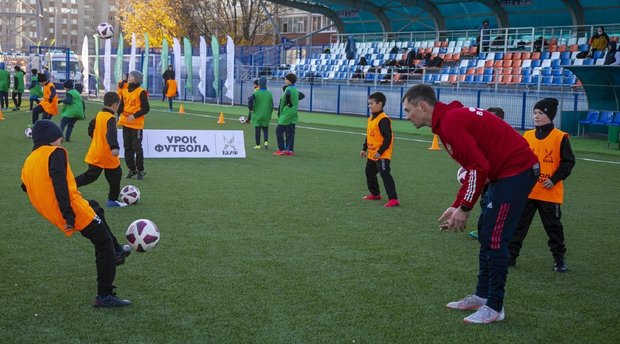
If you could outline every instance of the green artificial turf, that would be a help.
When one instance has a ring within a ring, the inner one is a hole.
[[[28,112],[4,112],[6,120],[0,122],[0,212],[2,221],[0,247],[0,343],[610,343],[618,341],[620,302],[617,213],[620,190],[620,154],[601,140],[575,138],[571,141],[579,161],[565,185],[566,201],[562,208],[570,273],[552,273],[553,262],[539,218],[535,218],[516,268],[509,271],[505,302],[506,320],[486,327],[462,324],[467,312],[446,310],[445,304],[475,291],[478,244],[464,233],[439,232],[436,220],[457,194],[456,165],[444,151],[429,151],[431,136],[429,129],[416,130],[406,121],[394,121],[396,137],[392,170],[402,206],[386,210],[381,202],[361,200],[367,192],[364,171],[365,161],[359,157],[366,121],[363,117],[302,113],[298,124],[295,157],[278,157],[265,150],[253,150],[253,127],[240,124],[236,118],[247,112],[246,108],[184,103],[186,114],[164,112],[167,103],[151,100],[153,109],[147,118],[147,129],[221,129],[245,131],[246,159],[146,159],[146,176],[143,181],[123,179],[122,185],[135,184],[143,196],[138,205],[106,210],[107,221],[120,240],[129,224],[137,218],[151,218],[161,229],[161,242],[153,252],[133,253],[117,271],[117,294],[134,302],[125,309],[95,309],[90,306],[96,291],[93,245],[79,235],[67,238],[37,214],[20,188],[20,169],[33,144],[22,133],[31,120]],[[83,159],[88,147],[87,120],[77,123],[71,142],[66,144],[74,174],[87,170]],[[103,176],[96,183],[80,188],[83,196],[105,202],[108,186]],[[101,104],[88,102],[88,118],[92,118]],[[226,125],[215,124],[220,111],[225,113]],[[276,146],[275,129],[270,128],[270,147]],[[469,219],[469,229],[474,229],[478,208]]]

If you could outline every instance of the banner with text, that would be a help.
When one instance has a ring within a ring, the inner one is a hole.
[[[238,130],[233,131],[217,130],[143,130],[143,138],[142,145],[145,158],[246,158],[243,131]],[[120,157],[124,157],[123,136],[123,132],[120,128],[118,131],[118,139],[120,147]]]

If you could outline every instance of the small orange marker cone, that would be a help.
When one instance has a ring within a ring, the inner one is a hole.
[[[184,106],[185,105],[181,104],[179,110],[179,112],[177,113],[181,114],[185,114]]]
[[[0,120],[4,120],[5,119],[1,110],[0,111]]]
[[[427,149],[431,150],[441,150],[438,143],[438,136],[435,134],[433,138],[432,144],[430,148]]]
[[[218,119],[217,124],[225,124],[225,121],[223,111],[222,113],[221,111]]]

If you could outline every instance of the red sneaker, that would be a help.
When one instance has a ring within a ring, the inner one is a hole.
[[[401,205],[398,199],[391,199],[383,206],[386,207],[393,207]]]
[[[278,149],[279,150],[277,150],[272,154],[274,155],[281,156],[286,154],[286,151],[282,151]]]
[[[284,151],[284,154],[282,155],[290,156],[294,156],[294,152],[292,151]]]
[[[381,200],[381,195],[376,195],[370,194],[365,196],[364,195],[363,200]]]

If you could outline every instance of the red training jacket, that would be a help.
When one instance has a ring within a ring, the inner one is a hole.
[[[487,180],[493,182],[498,179],[516,175],[528,169],[538,162],[538,158],[533,154],[526,140],[512,127],[492,113],[473,107],[465,108],[458,100],[448,104],[437,102],[432,115],[432,132],[438,135],[450,156],[468,171],[461,187],[452,206],[457,207],[461,205],[473,208]]]

